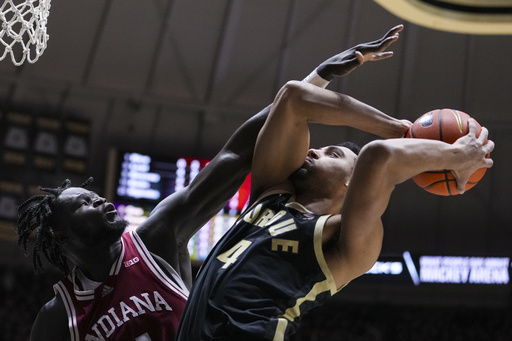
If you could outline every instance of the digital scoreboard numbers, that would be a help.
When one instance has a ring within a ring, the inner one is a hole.
[[[157,201],[161,200],[164,188],[174,182],[174,177],[176,169],[172,163],[168,163],[161,169],[156,169],[156,165],[149,156],[136,153],[125,153],[121,162],[121,168],[116,193],[119,198],[134,199],[140,200]]]
[[[121,218],[129,222],[128,229],[134,229],[146,220],[152,210],[161,200],[175,192],[189,185],[199,172],[211,160],[185,157],[173,160],[155,159],[150,156],[137,153],[121,153],[119,157],[119,169],[116,184],[114,204]],[[207,222],[189,241],[189,252],[193,260],[204,260],[209,252],[222,236],[234,223],[249,199],[250,187],[250,176],[220,212]]]

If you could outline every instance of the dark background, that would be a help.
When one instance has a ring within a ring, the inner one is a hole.
[[[343,0],[259,0],[174,0],[72,1],[52,0],[48,26],[48,48],[37,62],[16,67],[7,59],[0,62],[0,134],[13,124],[11,113],[21,113],[29,118],[26,128],[32,144],[41,128],[38,117],[50,118],[59,127],[50,129],[62,143],[72,133],[87,141],[87,154],[77,159],[60,149],[55,155],[42,155],[54,160],[53,166],[43,170],[32,163],[37,153],[31,148],[17,152],[26,156],[24,164],[0,163],[0,194],[19,202],[33,193],[35,185],[56,186],[67,177],[78,185],[89,176],[96,178],[91,188],[111,198],[114,184],[107,171],[115,166],[115,150],[134,151],[160,157],[174,158],[183,156],[211,158],[240,124],[271,102],[278,89],[289,79],[302,79],[325,58],[356,44],[379,38],[391,27],[401,23],[406,25],[398,42],[393,45],[394,57],[378,63],[368,63],[347,77],[333,82],[328,88],[351,95],[376,107],[391,115],[413,121],[423,113],[436,108],[456,108],[468,113],[489,129],[496,146],[492,154],[495,164],[476,187],[462,196],[439,197],[425,192],[409,181],[397,187],[384,218],[385,230],[383,253],[409,251],[413,254],[469,256],[511,257],[512,222],[511,181],[512,112],[510,107],[512,91],[512,35],[449,32],[419,25],[391,14],[374,1]],[[430,285],[415,287],[409,283],[365,282],[355,281],[332,302],[373,306],[370,315],[379,315],[375,304],[396,304],[420,307],[439,306],[507,309],[509,302],[510,286],[462,285]],[[12,276],[30,287],[20,296],[29,301],[23,304],[27,322],[51,294],[51,284],[56,275],[50,271],[38,279],[31,274],[30,263],[15,246],[11,217],[3,215],[0,226],[0,249],[4,300],[9,297]],[[317,146],[349,139],[364,143],[375,137],[344,128],[313,126],[312,145]],[[79,131],[69,128],[69,122],[81,122],[85,128]],[[69,160],[81,163],[85,168],[68,168]],[[4,155],[10,149],[3,143],[0,151]],[[4,308],[1,319],[10,314]]]

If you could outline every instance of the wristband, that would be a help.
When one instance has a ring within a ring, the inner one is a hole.
[[[326,80],[317,74],[316,69],[310,73],[303,81],[317,86],[322,88],[326,88],[330,81]]]

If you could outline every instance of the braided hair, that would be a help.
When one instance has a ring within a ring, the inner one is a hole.
[[[47,188],[39,187],[40,190],[50,194],[45,195],[36,195],[28,199],[18,207],[18,217],[17,226],[18,246],[23,249],[26,255],[28,255],[27,246],[30,237],[34,232],[35,238],[32,255],[33,268],[36,274],[40,271],[44,271],[40,254],[42,253],[49,262],[55,266],[65,274],[69,274],[69,269],[65,257],[60,248],[59,244],[55,241],[52,226],[53,221],[52,204],[59,196],[63,191],[71,187],[71,181],[67,178],[58,188]],[[94,178],[91,177],[83,183],[80,187],[84,188],[92,182]]]

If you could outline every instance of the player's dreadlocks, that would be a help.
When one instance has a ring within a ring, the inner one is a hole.
[[[27,255],[27,244],[30,236],[35,232],[35,240],[32,253],[34,271],[43,270],[40,253],[43,253],[47,260],[59,269],[65,274],[69,274],[69,269],[65,257],[62,252],[59,245],[55,242],[52,227],[52,222],[53,214],[51,208],[53,202],[63,191],[71,187],[71,181],[67,178],[58,188],[38,188],[42,191],[49,193],[49,195],[36,195],[28,199],[18,207],[18,218],[17,225],[18,245]],[[82,188],[87,186],[94,180],[91,177],[81,185]]]

